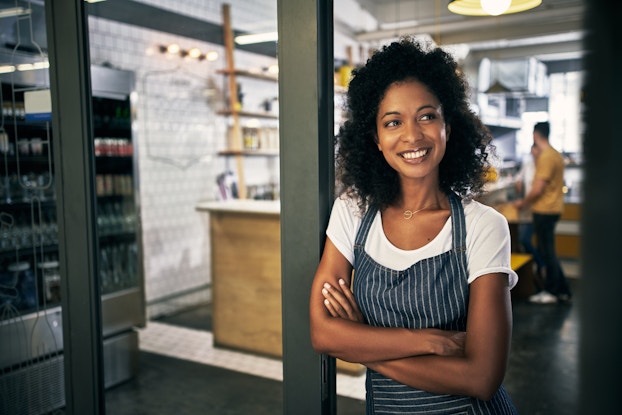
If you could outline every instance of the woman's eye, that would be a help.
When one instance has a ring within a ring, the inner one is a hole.
[[[385,127],[394,127],[399,125],[399,121],[395,120],[393,120],[385,123]]]

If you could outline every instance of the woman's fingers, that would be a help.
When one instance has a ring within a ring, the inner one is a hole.
[[[326,299],[324,300],[324,304],[327,309],[333,318],[334,317],[340,317],[339,315],[331,303],[330,300]]]
[[[346,308],[348,307],[348,302],[341,292],[334,287],[328,283],[325,283],[323,288],[322,293],[325,299],[325,305],[330,305],[329,311],[334,311],[330,314],[336,313],[336,316],[344,318],[348,318],[348,312]]]
[[[355,300],[354,296],[344,280],[340,278],[339,282],[340,288],[333,287],[330,283],[325,283],[322,292],[325,299],[325,305],[332,316],[344,318],[354,321],[362,322],[363,320],[362,315],[359,310]]]
[[[342,288],[343,293],[347,299],[350,307],[348,311],[349,311],[349,319],[356,321],[363,322],[362,314],[359,309],[354,296],[350,288],[343,279],[339,279],[339,283]]]

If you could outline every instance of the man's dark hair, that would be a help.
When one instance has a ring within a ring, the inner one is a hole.
[[[535,124],[534,128],[534,132],[538,132],[541,136],[547,139],[549,138],[550,131],[550,127],[549,122],[539,122]]]

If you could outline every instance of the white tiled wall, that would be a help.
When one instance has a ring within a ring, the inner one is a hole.
[[[224,47],[191,39],[98,18],[90,17],[89,24],[92,64],[106,65],[135,72],[137,100],[134,135],[137,145],[143,234],[145,279],[148,318],[210,300],[210,244],[206,214],[196,212],[194,207],[198,201],[216,198],[215,177],[227,168],[235,169],[234,163],[216,155],[226,144],[227,119],[215,113],[225,105],[227,82],[216,71],[225,67]],[[273,8],[248,0],[230,0],[232,25],[237,30],[276,30],[276,0]],[[146,3],[221,24],[221,2],[204,0],[142,0]],[[252,159],[245,166],[246,184],[278,180],[278,162],[273,159]],[[186,50],[196,46],[205,51],[214,50],[219,53],[219,60],[195,62],[177,57],[171,59],[159,52],[158,46],[174,42]],[[243,85],[246,106],[252,111],[264,99],[276,95],[278,91],[275,84],[256,82]],[[236,67],[247,69],[275,64],[276,59],[236,50],[235,59]]]

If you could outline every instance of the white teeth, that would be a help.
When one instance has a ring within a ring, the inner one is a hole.
[[[414,151],[402,153],[402,157],[406,159],[413,159],[417,158],[422,157],[427,154],[427,150],[417,150],[419,151]]]

